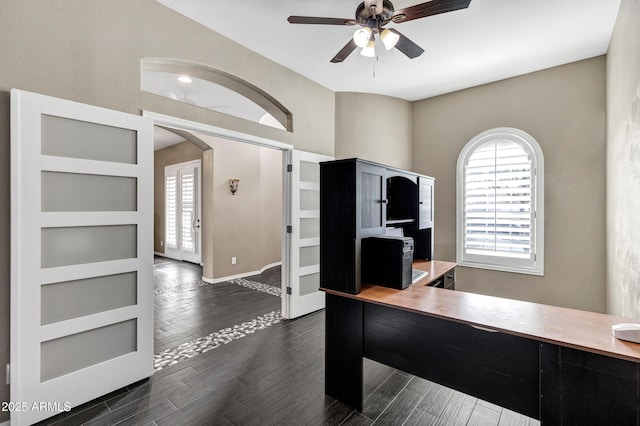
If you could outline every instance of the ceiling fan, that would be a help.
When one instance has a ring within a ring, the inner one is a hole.
[[[293,24],[339,25],[348,26],[359,25],[352,39],[331,59],[331,63],[339,63],[343,61],[358,47],[362,48],[361,55],[375,57],[375,35],[378,35],[387,50],[395,47],[411,59],[419,56],[425,51],[423,49],[394,28],[384,28],[390,21],[397,24],[425,17],[467,8],[472,0],[433,0],[395,11],[392,3],[387,0],[366,0],[357,7],[354,19],[296,16],[290,16],[287,21]]]

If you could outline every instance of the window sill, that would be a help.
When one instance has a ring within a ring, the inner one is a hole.
[[[492,270],[497,271],[531,275],[540,276],[544,276],[544,271],[542,267],[538,269],[517,267],[512,267],[504,265],[499,265],[476,262],[464,261],[458,260],[457,262],[458,266],[480,269]]]

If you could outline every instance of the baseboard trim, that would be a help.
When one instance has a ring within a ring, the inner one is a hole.
[[[170,259],[178,261],[186,262],[191,263],[195,265],[203,266],[203,264],[202,262],[198,263],[186,261],[185,260],[170,256],[165,253],[155,252],[154,250],[154,256],[162,257],[166,259]],[[2,425],[0,425],[0,426],[4,426]]]
[[[279,261],[266,265],[259,270],[228,276],[217,278],[211,278],[202,276],[202,281],[212,284],[223,282],[246,277],[259,274],[270,268],[277,266],[281,266],[283,262]]]

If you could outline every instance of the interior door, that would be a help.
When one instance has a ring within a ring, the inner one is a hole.
[[[290,262],[288,286],[286,290],[287,295],[283,299],[283,317],[288,318],[295,318],[316,311],[325,307],[325,294],[319,290],[320,284],[319,276],[320,268],[320,230],[319,226],[320,210],[320,162],[333,160],[334,157],[294,150],[291,156],[291,172],[289,228],[288,238]]]
[[[201,181],[200,172],[201,164],[199,160],[169,166],[165,167],[165,255],[178,260],[183,260],[199,264],[201,263],[201,216],[200,189]]]
[[[11,399],[27,410],[11,411],[12,426],[31,424],[149,376],[153,373],[153,160],[152,121],[147,118],[13,89],[11,94]]]

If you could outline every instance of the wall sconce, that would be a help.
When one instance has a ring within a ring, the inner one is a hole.
[[[240,180],[235,178],[231,179],[229,179],[229,185],[232,195],[235,195],[236,190],[237,191],[239,183]]]

